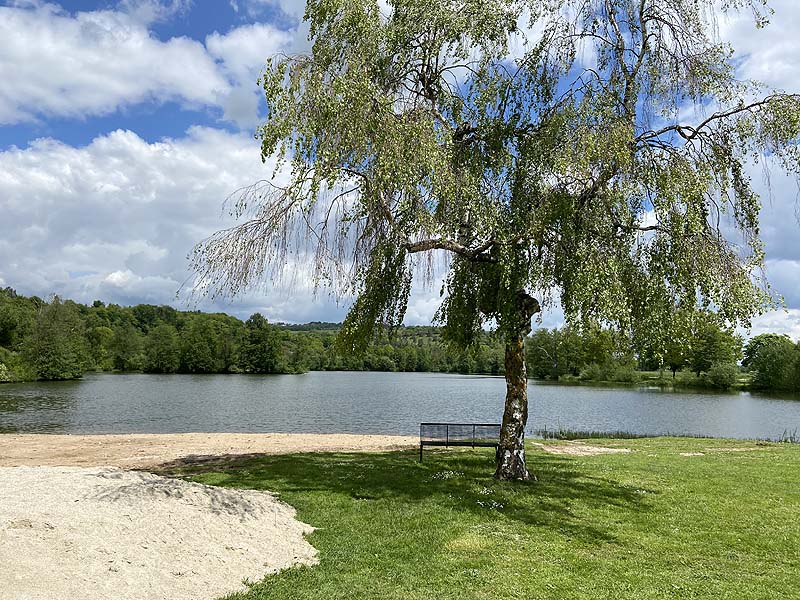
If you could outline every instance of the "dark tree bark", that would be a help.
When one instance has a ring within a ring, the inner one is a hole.
[[[540,310],[539,302],[521,290],[518,294],[520,322],[515,333],[508,334],[505,347],[505,375],[507,390],[500,439],[499,455],[495,478],[506,480],[525,480],[536,479],[529,472],[526,465],[525,444],[525,430],[528,414],[527,375],[524,344],[525,338],[531,329],[530,323],[532,316]]]

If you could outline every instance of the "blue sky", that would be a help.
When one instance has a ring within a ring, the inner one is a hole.
[[[76,44],[94,37],[88,30],[89,25],[98,23],[104,13],[114,20],[100,25],[109,29],[120,24],[133,30],[131,37],[146,36],[162,46],[178,40],[191,40],[198,45],[205,45],[211,36],[222,36],[250,25],[264,25],[292,36],[296,34],[297,16],[283,11],[279,2],[252,2],[240,9],[239,3],[222,0],[207,2],[110,2],[80,1],[56,3],[22,2],[0,2],[6,6],[7,26],[22,23],[32,29],[45,28],[49,34],[56,35],[65,30],[72,34],[72,40],[63,40],[63,49],[69,51],[71,43]],[[85,112],[61,110],[29,104],[22,109],[28,114],[0,120],[0,151],[15,146],[24,148],[32,140],[45,137],[52,138],[73,146],[85,146],[97,137],[117,129],[134,130],[144,141],[155,142],[163,138],[181,137],[193,125],[220,128],[234,132],[249,124],[238,123],[226,117],[222,106],[179,94],[177,98],[166,91],[143,98],[137,98],[134,89],[127,96],[94,106],[87,102]],[[140,40],[133,39],[131,44],[117,39],[119,59],[124,60],[126,51],[134,53]],[[247,65],[249,75],[257,76],[262,60],[257,63]],[[199,55],[188,50],[182,53],[172,53],[174,58],[191,58]],[[153,59],[166,52],[156,46],[151,49]],[[97,52],[107,42],[94,40]],[[218,63],[225,64],[225,57],[211,56]],[[163,64],[151,63],[153,70],[165,68]],[[92,89],[80,89],[72,93],[93,93]],[[265,46],[265,52],[277,48],[274,44]],[[268,40],[271,36],[266,31],[260,38]],[[119,70],[120,79],[125,77],[125,68]],[[111,38],[113,33],[105,31],[101,35]],[[59,93],[59,86],[53,86],[52,92]],[[259,101],[259,108],[263,110],[263,102]],[[103,81],[95,81],[99,88]]]
[[[323,293],[316,295],[301,272],[295,286],[274,282],[233,302],[191,301],[175,294],[189,276],[186,257],[195,243],[231,222],[222,211],[222,203],[233,190],[270,174],[269,166],[262,165],[253,132],[265,110],[256,81],[268,55],[307,50],[306,30],[301,21],[303,4],[300,0],[126,0],[54,2],[0,0],[0,195],[0,285],[10,285],[22,293],[44,296],[54,293],[86,302],[98,299],[126,304],[145,302],[230,312],[242,317],[259,310],[273,321],[341,320],[347,309]],[[796,218],[797,187],[791,179],[773,173],[769,195],[760,170],[753,168],[754,179],[765,193],[762,232],[766,240],[769,276],[775,288],[786,297],[789,311],[771,313],[756,320],[755,332],[770,329],[800,337],[800,227]],[[747,18],[720,19],[719,34],[736,48],[740,75],[789,91],[800,91],[800,1],[778,0],[771,3],[776,12],[766,32],[756,33]],[[439,303],[439,288],[418,288],[411,297],[407,323],[428,323]],[[557,311],[544,316],[546,326],[560,322]]]

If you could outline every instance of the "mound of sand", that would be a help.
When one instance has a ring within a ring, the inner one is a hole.
[[[76,600],[120,599],[124,600],[147,599],[193,600],[212,599],[243,588],[243,580],[258,581],[267,573],[297,564],[315,562],[316,551],[303,537],[313,528],[294,519],[295,510],[266,492],[223,489],[114,468],[34,467],[0,467],[0,597],[30,600],[61,598]]]

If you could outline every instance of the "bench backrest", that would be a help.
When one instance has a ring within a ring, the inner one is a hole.
[[[420,423],[420,442],[448,442],[455,443],[459,442],[480,443],[499,443],[501,424],[448,423]]]

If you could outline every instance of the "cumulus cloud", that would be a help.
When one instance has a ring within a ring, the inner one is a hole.
[[[0,124],[23,122],[54,116],[83,118],[111,113],[122,107],[148,102],[159,103],[174,101],[188,108],[217,107],[222,109],[224,118],[251,129],[258,117],[258,91],[256,80],[268,56],[294,43],[294,35],[264,24],[248,24],[223,34],[213,33],[203,42],[185,37],[174,37],[166,41],[159,40],[148,30],[151,24],[186,9],[186,0],[175,0],[168,4],[147,0],[125,2],[113,10],[70,13],[53,4],[0,7],[0,76],[4,83],[0,90]]]
[[[230,89],[221,94],[220,102],[226,119],[236,122],[241,128],[253,128],[258,121],[258,105],[260,91],[256,85],[256,81],[264,68],[268,57],[289,46],[294,38],[289,32],[282,31],[270,25],[257,23],[239,27],[224,35],[215,32],[206,38],[206,47],[210,55],[219,61],[223,71],[233,83]]]
[[[262,175],[264,170],[250,136],[236,135],[212,129],[194,128],[182,139],[148,143],[131,131],[117,131],[97,138],[85,148],[74,148],[51,139],[37,140],[26,149],[12,149],[0,154],[0,195],[3,199],[3,217],[0,221],[0,270],[4,279],[24,292],[45,295],[53,291],[88,302],[95,298],[117,301],[170,302],[187,275],[185,258],[192,245],[227,223],[221,217],[221,202],[232,191]]]
[[[791,91],[795,91],[800,80],[800,63],[796,58],[800,53],[800,39],[797,35],[797,25],[800,21],[800,4],[795,0],[773,0],[768,3],[774,12],[766,29],[757,30],[750,12],[744,11],[721,18],[719,23],[720,35],[734,47],[738,61],[737,73],[744,78],[759,81],[773,88]]]
[[[800,309],[791,309],[787,310],[772,311],[753,319],[752,328],[749,334],[753,336],[765,333],[779,333],[787,335],[796,341],[800,341]]]
[[[188,104],[212,104],[231,87],[202,44],[187,38],[173,38],[164,43],[151,36],[143,22],[129,13],[109,10],[68,14],[48,3],[31,9],[0,6],[0,76],[4,82],[0,90],[0,123],[12,123],[50,115],[73,117],[109,113],[121,106],[151,100],[176,100]]]
[[[187,289],[178,299],[175,294],[189,279],[187,255],[195,243],[233,222],[222,210],[223,202],[234,190],[272,173],[273,165],[262,165],[256,143],[247,135],[196,126],[182,138],[149,143],[130,131],[119,130],[99,137],[83,148],[75,148],[51,139],[36,140],[26,149],[13,149],[0,153],[0,196],[3,200],[0,222],[0,279],[23,293],[44,296],[54,293],[88,303],[96,299],[124,304],[144,302],[205,310],[223,310],[243,317],[258,311],[274,321],[342,320],[349,304],[347,297],[339,305],[322,289],[316,296],[308,271],[300,260],[297,264],[297,277],[281,282],[266,282],[262,288],[232,301],[191,298]],[[434,290],[419,288],[412,299],[409,323],[428,323],[438,303],[438,287]]]

